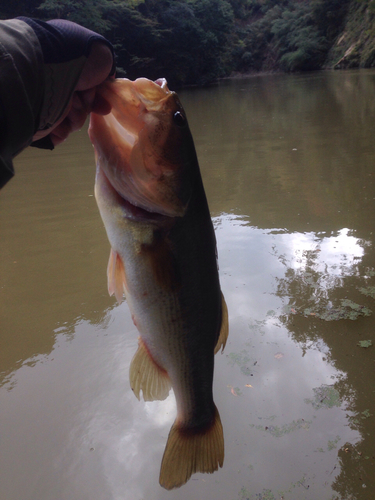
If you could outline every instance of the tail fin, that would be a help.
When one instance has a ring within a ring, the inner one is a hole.
[[[180,487],[188,481],[192,474],[197,472],[208,473],[212,473],[218,469],[218,466],[222,467],[224,460],[224,439],[222,425],[218,411],[215,406],[215,415],[214,420],[210,428],[203,431],[199,431],[185,430],[174,423],[170,431],[167,442],[162,461],[159,481],[161,486],[168,490]]]

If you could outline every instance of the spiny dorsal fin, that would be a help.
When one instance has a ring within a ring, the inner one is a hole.
[[[109,295],[111,296],[114,294],[118,302],[121,303],[123,299],[124,292],[126,288],[126,277],[124,265],[122,260],[119,254],[111,248],[109,260],[107,269],[108,289]]]
[[[222,298],[222,318],[221,327],[218,340],[214,351],[214,355],[215,354],[220,350],[221,347],[223,353],[227,340],[229,331],[228,312],[227,306],[224,298],[223,294],[221,294]]]
[[[143,399],[146,401],[163,400],[167,398],[171,387],[170,379],[166,371],[161,368],[155,363],[141,338],[139,338],[139,346],[131,362],[129,375],[131,387],[138,399],[140,399],[140,392],[142,389],[143,395]]]
[[[195,472],[212,473],[223,466],[224,456],[224,439],[222,426],[219,414],[215,406],[215,415],[212,425],[204,432],[198,429],[197,431],[185,430],[174,423],[170,431],[167,442],[162,461],[159,481],[161,486],[168,490],[179,487],[186,483]]]

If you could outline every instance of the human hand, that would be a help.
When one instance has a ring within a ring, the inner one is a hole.
[[[89,113],[93,111],[102,115],[110,113],[111,106],[96,92],[97,86],[108,78],[114,76],[114,56],[111,44],[101,36],[77,24],[61,19],[44,22],[26,18],[20,18],[29,24],[34,30],[39,40],[43,52],[46,84],[45,95],[40,114],[39,130],[33,136],[34,145],[51,149],[65,140],[71,132],[78,130],[83,126]],[[34,142],[44,138],[48,138],[38,144]]]
[[[103,115],[107,114],[111,111],[111,107],[107,101],[103,100],[96,91],[96,87],[101,83],[107,79],[113,65],[113,58],[112,53],[109,47],[100,42],[94,42],[91,48],[90,54],[84,67],[76,87],[64,113],[61,117],[52,127],[45,130],[38,131],[33,137],[33,142],[49,135],[54,146],[55,146],[66,140],[70,133],[82,128],[90,111]]]

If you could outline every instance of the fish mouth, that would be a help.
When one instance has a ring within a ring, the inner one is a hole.
[[[184,217],[192,192],[189,169],[189,162],[186,157],[184,143],[186,133],[175,124],[173,117],[182,108],[174,92],[169,90],[165,79],[159,79],[154,82],[143,78],[133,81],[122,79],[106,82],[100,86],[98,92],[112,107],[112,112],[104,116],[92,113],[90,121],[89,134],[95,149],[97,162],[104,171],[109,181],[120,196],[132,205],[149,213],[155,213],[171,217]]]

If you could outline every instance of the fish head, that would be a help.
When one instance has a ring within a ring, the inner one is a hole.
[[[99,87],[98,92],[113,108],[110,114],[103,116],[92,113],[90,121],[89,134],[95,149],[97,165],[104,173],[114,190],[127,202],[148,212],[179,218],[185,214],[193,189],[195,179],[199,171],[194,145],[184,110],[175,92],[170,91],[165,80],[159,79],[154,82],[145,78],[140,78],[134,81],[126,79],[118,79],[106,82]]]

